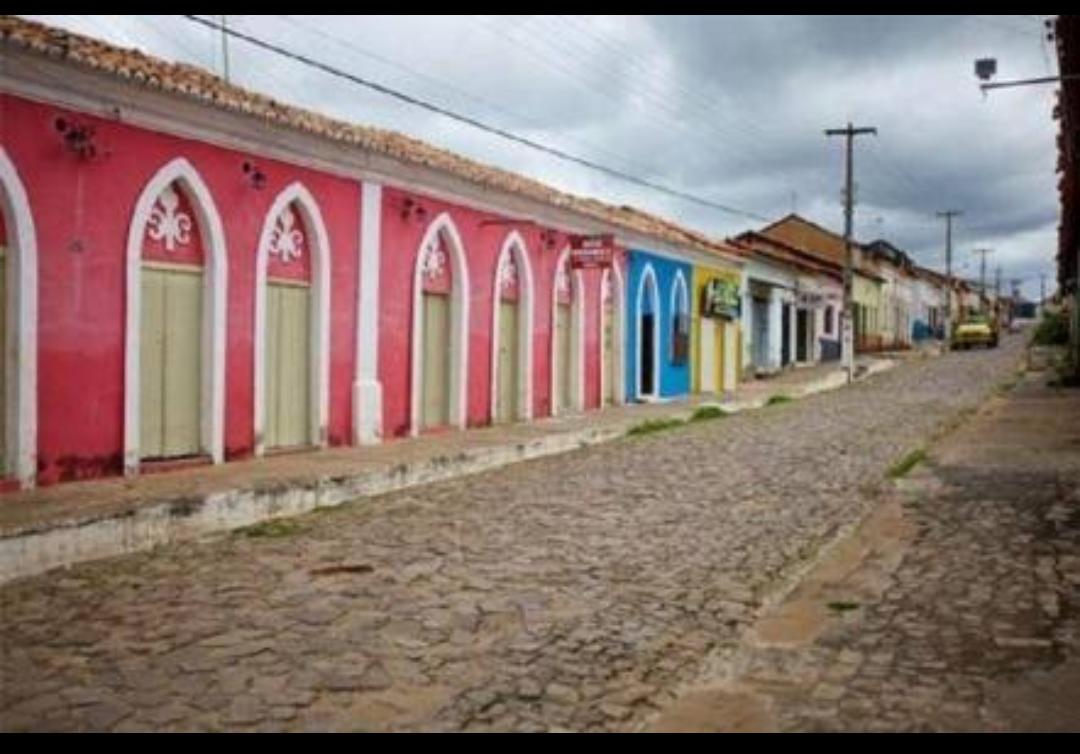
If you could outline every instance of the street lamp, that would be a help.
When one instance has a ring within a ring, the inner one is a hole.
[[[1068,74],[1056,76],[1049,76],[998,82],[990,81],[997,74],[997,58],[982,58],[975,61],[975,74],[981,82],[980,87],[984,94],[991,89],[1003,88],[1039,84],[1053,83],[1080,78],[1080,74]],[[1053,41],[1052,21],[1046,21],[1046,27],[1050,30],[1047,34],[1048,41]]]
[[[989,81],[996,73],[997,60],[993,58],[983,58],[975,61],[975,74],[982,81],[980,88],[985,94],[986,90],[1037,84],[1056,83],[1062,81],[1080,78],[1080,74],[1068,74],[1057,76],[1051,76],[995,82]]]

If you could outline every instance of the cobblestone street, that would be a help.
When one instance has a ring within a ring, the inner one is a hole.
[[[761,617],[741,646],[723,656],[662,716],[658,729],[825,731],[1080,731],[1080,457],[1077,453],[1080,395],[1047,387],[1049,372],[1029,373],[1013,390],[986,403],[975,418],[931,448],[927,460],[907,476],[853,537],[823,559],[784,602]]]
[[[885,472],[905,454],[955,424],[1015,373],[1022,351],[1015,335],[997,349],[913,360],[851,387],[718,420],[625,440],[192,543],[23,579],[0,588],[0,730],[639,730],[698,678],[708,657],[737,644],[762,613],[827,546],[890,496]],[[976,666],[1049,661],[1075,637],[1074,602],[1061,597],[1066,583],[1076,596],[1077,509],[1040,497],[1009,507],[947,488],[939,505],[918,507],[917,540],[884,601],[788,661],[828,669],[834,684],[817,683],[807,704],[785,708],[778,726],[787,729],[901,727],[911,720],[909,704],[934,707],[941,717],[927,727],[964,726],[982,692]],[[995,501],[1026,500],[1023,478],[986,479]],[[989,632],[967,632],[966,621],[984,621],[986,601],[1008,606]],[[934,643],[922,642],[943,617],[950,626]]]

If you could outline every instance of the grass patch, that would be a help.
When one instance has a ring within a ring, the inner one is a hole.
[[[857,609],[861,606],[858,602],[848,601],[835,601],[827,603],[827,607],[834,612],[841,613],[852,611]]]
[[[239,529],[237,533],[242,536],[249,538],[283,538],[300,532],[303,528],[298,522],[287,519],[275,519]]]
[[[1048,386],[1059,388],[1071,388],[1080,387],[1080,369],[1074,362],[1074,358],[1071,349],[1065,349],[1064,353],[1061,358],[1056,360],[1053,366],[1053,370],[1056,376],[1048,381]]]
[[[924,449],[920,448],[909,452],[889,469],[887,475],[891,479],[897,479],[903,477],[912,469],[926,458],[926,453]]]
[[[1006,393],[1014,389],[1024,378],[1026,374],[1026,369],[1020,367],[1014,374],[1014,375],[1000,382],[996,387],[996,391],[1000,394]]]
[[[1041,319],[1037,324],[1032,334],[1031,343],[1035,345],[1049,346],[1054,345],[1067,345],[1069,341],[1069,331],[1070,327],[1068,314],[1062,310],[1055,312],[1044,312]]]
[[[1020,381],[1020,377],[1015,377],[1003,381],[997,385],[996,390],[999,394],[1007,393],[1016,387]]]
[[[697,407],[688,421],[691,422],[697,422],[722,418],[727,416],[729,413],[719,406],[711,405]]]
[[[665,419],[651,419],[638,424],[630,428],[627,432],[627,436],[636,436],[649,434],[668,430],[683,425],[685,421],[675,418],[669,418]]]
[[[766,402],[765,407],[779,405],[791,402],[793,400],[790,395],[782,394],[775,394],[770,396]]]

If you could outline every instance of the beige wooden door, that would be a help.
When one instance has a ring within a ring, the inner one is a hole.
[[[617,379],[615,356],[615,306],[609,302],[604,307],[603,359],[605,381],[603,400],[606,406],[615,403]]]
[[[701,316],[700,321],[699,335],[700,341],[699,345],[700,367],[700,390],[704,393],[713,393],[718,390],[717,377],[718,372],[717,359],[717,325],[713,318]]]
[[[449,295],[423,293],[423,366],[421,408],[421,427],[426,428],[444,426],[449,424],[450,302]]]
[[[144,265],[141,274],[142,312],[140,351],[140,449],[143,458],[170,458],[194,455],[200,452],[201,405],[202,271],[197,269],[158,268]]]
[[[287,448],[310,444],[312,436],[310,419],[311,403],[310,287],[306,285],[272,282],[267,285],[266,305],[265,356],[265,435],[267,448]]]
[[[498,378],[496,404],[496,422],[511,422],[519,417],[518,397],[520,374],[519,358],[520,350],[518,302],[503,301],[499,302],[499,329]]]
[[[6,455],[7,427],[6,399],[7,345],[7,331],[6,312],[7,308],[6,269],[6,256],[4,247],[0,245],[0,476],[3,476],[7,469]]]
[[[738,344],[739,338],[738,325],[732,322],[725,322],[723,326],[722,357],[723,390],[731,391],[736,389],[738,380]]]
[[[556,336],[556,344],[558,405],[559,411],[564,413],[572,409],[571,390],[572,359],[571,340],[571,306],[560,303],[557,307]]]

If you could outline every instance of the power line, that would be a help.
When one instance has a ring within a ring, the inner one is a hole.
[[[619,60],[619,73],[639,92],[645,90],[656,95],[651,101],[661,108],[668,109],[672,93],[661,88],[666,86],[683,97],[682,102],[696,110],[702,117],[698,121],[727,138],[729,130],[719,127],[718,121],[728,125],[740,140],[742,150],[753,154],[759,162],[755,170],[759,174],[786,173],[780,165],[766,166],[775,161],[775,153],[757,144],[761,141],[784,141],[782,133],[770,127],[770,121],[752,121],[739,118],[740,108],[722,108],[719,101],[695,87],[687,86],[663,67],[650,66],[643,60],[640,52],[617,40],[611,40],[578,17],[570,16],[557,17],[597,43]],[[815,172],[811,175],[821,189],[827,180],[823,172]],[[681,112],[673,111],[680,125],[686,121]],[[569,42],[575,41],[572,35],[561,34],[556,38],[564,38]],[[805,180],[801,184],[805,189]]]
[[[494,26],[485,17],[473,16],[479,23],[500,42],[513,41],[515,53],[526,52],[536,59],[543,67],[558,71],[593,98],[600,97],[607,99],[617,107],[625,107],[628,103],[637,110],[642,118],[651,121],[666,135],[674,131],[680,131],[706,151],[715,150],[717,144],[730,139],[729,133],[719,128],[714,118],[704,118],[694,122],[712,132],[712,136],[698,131],[670,101],[670,93],[657,90],[651,80],[651,75],[643,75],[630,81],[636,96],[623,99],[616,97],[612,86],[627,83],[622,74],[597,63],[590,52],[579,46],[569,47],[574,42],[561,34],[537,34],[520,37]],[[562,61],[573,61],[583,65],[585,70],[600,75],[608,85],[593,86]],[[680,147],[680,142],[668,139],[666,145]],[[745,151],[756,149],[756,145],[747,143]],[[761,153],[759,159],[763,164],[767,158]],[[544,45],[543,49],[534,45],[534,41]]]
[[[371,80],[350,73],[232,28],[226,29],[215,23],[194,15],[184,14],[184,18],[208,28],[214,29],[259,48],[288,58],[336,77],[341,78],[406,103],[486,132],[504,139],[631,183],[687,201],[727,213],[766,222],[770,221],[762,215],[709,200],[666,186],[564,151],[485,123],[472,117],[458,113]]]
[[[760,151],[755,141],[761,138],[763,132],[759,128],[747,129],[735,122],[728,112],[719,107],[716,101],[697,90],[688,87],[662,68],[647,65],[640,58],[640,52],[633,54],[621,48],[618,43],[610,42],[569,16],[559,16],[562,20],[589,37],[620,60],[620,66],[617,73],[610,73],[611,77],[626,80],[639,92],[645,90],[654,94],[653,103],[671,114],[678,124],[686,124],[684,114],[670,104],[671,93],[658,87],[665,84],[684,98],[684,104],[696,106],[698,112],[709,116],[698,121],[725,137],[729,136],[729,132],[718,128],[716,121],[720,119],[747,137],[745,144],[758,155],[758,159],[765,163],[769,156],[766,151]],[[594,52],[588,48],[582,38],[572,35],[562,34],[539,37],[554,46],[554,40],[560,40],[591,56]],[[536,20],[547,25],[547,20],[542,17]]]
[[[359,55],[400,71],[414,78],[433,84],[442,90],[454,92],[464,99],[480,105],[492,113],[508,117],[519,122],[536,126],[533,118],[491,102],[464,89],[445,79],[430,75],[374,52],[317,27],[306,23],[294,16],[278,15],[277,18],[299,27],[333,43],[355,55]],[[559,135],[597,153],[616,159],[625,166],[629,165],[640,171],[650,172],[652,168],[624,155],[618,154],[588,141],[571,135]]]

